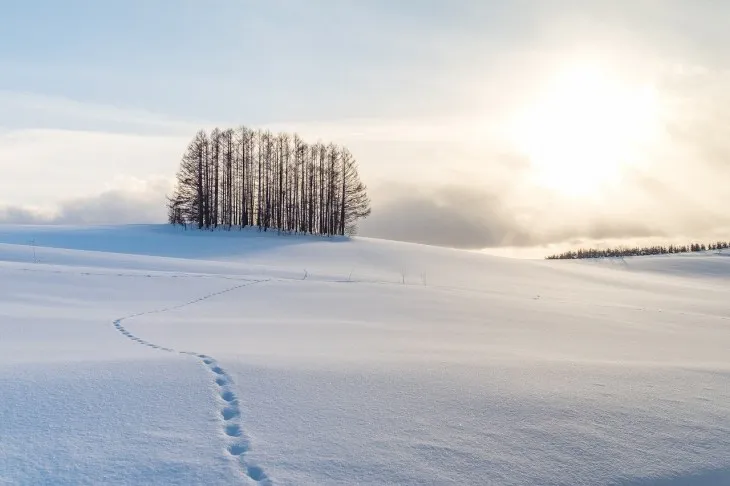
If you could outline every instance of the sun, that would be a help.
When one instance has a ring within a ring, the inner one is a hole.
[[[516,116],[512,124],[510,137],[517,148],[529,158],[532,169],[531,176],[536,184],[553,190],[567,196],[588,196],[598,194],[605,187],[618,184],[626,168],[640,163],[643,149],[650,143],[657,127],[658,116],[655,90],[651,86],[629,85],[599,66],[583,63],[562,70],[546,82],[540,94]]]

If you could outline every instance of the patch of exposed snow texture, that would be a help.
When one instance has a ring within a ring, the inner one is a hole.
[[[580,262],[511,260],[470,252],[378,240],[276,235],[255,232],[199,232],[154,225],[114,227],[0,226],[0,484],[36,485],[123,484],[217,484],[376,485],[382,484],[609,485],[730,485],[730,254],[714,252]]]

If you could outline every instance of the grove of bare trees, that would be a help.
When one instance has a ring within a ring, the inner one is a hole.
[[[193,138],[182,158],[174,191],[168,199],[168,218],[170,223],[207,229],[256,227],[260,230],[274,229],[282,232],[328,235],[355,234],[358,220],[370,215],[370,203],[365,186],[359,179],[357,163],[351,153],[345,148],[332,144],[307,144],[299,136],[241,127],[237,129],[214,129],[209,134],[201,130]]]

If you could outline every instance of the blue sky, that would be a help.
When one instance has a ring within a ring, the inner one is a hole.
[[[187,141],[198,128],[241,124],[300,132],[308,139],[333,140],[347,145],[359,159],[363,177],[371,189],[375,212],[364,229],[370,234],[431,242],[439,224],[432,216],[459,222],[448,230],[459,246],[551,243],[571,238],[656,237],[716,232],[730,224],[728,218],[706,218],[711,202],[728,194],[716,182],[727,175],[730,152],[723,129],[729,123],[730,34],[726,27],[730,3],[722,1],[660,0],[433,0],[189,1],[181,0],[33,1],[3,2],[0,32],[0,221],[104,222],[98,207],[87,221],[78,209],[111,200],[109,221],[153,221],[165,217],[161,202]],[[631,155],[633,162],[616,161],[614,185],[603,184],[603,175],[576,178],[574,173],[608,172],[592,165]],[[651,110],[638,113],[633,104],[646,91],[656,98]],[[618,137],[633,120],[646,118],[652,126]],[[564,180],[558,187],[537,179],[539,168]],[[652,133],[637,151],[623,150],[639,134]],[[71,205],[76,219],[62,216]],[[682,203],[665,212],[669,200]]]
[[[7,3],[0,21],[0,55],[3,71],[2,88],[6,90],[50,94],[84,101],[136,108],[178,116],[213,120],[245,118],[253,123],[300,119],[371,116],[407,111],[422,114],[438,110],[463,108],[453,82],[470,71],[478,73],[495,42],[505,42],[521,33],[502,8],[487,9],[469,2],[233,1],[65,1],[37,1]],[[483,42],[476,34],[490,29],[492,42]]]
[[[51,95],[86,102],[143,110],[187,119],[212,121],[245,120],[252,124],[349,118],[425,116],[467,112],[482,101],[478,86],[487,78],[505,75],[495,70],[495,59],[511,51],[578,47],[592,44],[602,51],[613,47],[615,41],[634,42],[638,32],[647,41],[643,47],[652,49],[658,45],[695,56],[710,57],[712,50],[701,46],[723,41],[722,13],[730,13],[720,2],[706,2],[692,9],[689,1],[600,2],[534,1],[360,0],[267,1],[223,0],[204,2],[183,0],[71,1],[34,0],[4,3],[0,25],[0,90]]]

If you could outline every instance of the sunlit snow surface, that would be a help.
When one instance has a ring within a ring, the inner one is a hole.
[[[349,485],[353,484],[638,485],[730,485],[730,252],[578,262],[510,260],[469,252],[366,239],[348,240],[238,232],[197,232],[158,226],[87,228],[0,226],[0,484],[145,484],[223,485],[236,484]]]

